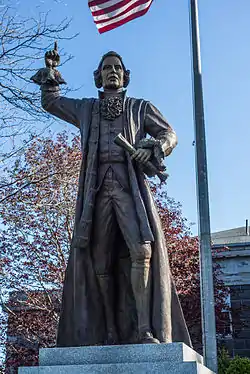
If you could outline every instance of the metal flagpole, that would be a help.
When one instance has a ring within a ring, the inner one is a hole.
[[[217,373],[217,356],[216,335],[215,320],[214,301],[213,278],[210,225],[209,204],[207,169],[205,129],[203,100],[202,79],[201,69],[200,50],[199,26],[198,19],[198,0],[190,0],[190,18],[191,38],[192,50],[193,72],[193,91],[194,111],[195,133],[196,155],[197,191],[197,197],[199,221],[200,257],[201,302],[202,314],[202,325],[203,347],[204,363],[208,368]]]

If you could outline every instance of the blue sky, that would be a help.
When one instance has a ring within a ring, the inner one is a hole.
[[[154,0],[150,10],[146,15],[117,29],[102,35],[98,34],[87,5],[87,0],[23,0],[18,3],[18,13],[36,17],[39,11],[51,10],[50,19],[56,22],[67,16],[73,19],[67,34],[80,33],[76,39],[59,43],[59,49],[65,49],[75,57],[60,69],[65,79],[72,88],[82,87],[73,95],[77,97],[96,96],[96,90],[93,83],[92,74],[98,63],[101,55],[110,50],[115,50],[123,56],[125,63],[132,73],[131,80],[128,90],[129,96],[142,97],[149,100],[159,108],[177,132],[179,143],[172,155],[167,159],[168,171],[170,176],[167,188],[169,195],[180,201],[183,207],[183,214],[192,222],[196,223],[192,231],[197,232],[196,186],[195,167],[195,150],[192,144],[194,137],[192,94],[191,61],[189,27],[189,0]],[[249,71],[250,49],[249,45],[250,29],[250,0],[199,0],[202,64],[207,144],[211,222],[212,232],[244,225],[246,218],[250,218],[250,175],[249,171],[250,137],[249,113],[250,87]],[[72,127],[67,124],[57,125],[52,129],[56,132],[63,128],[71,131]]]

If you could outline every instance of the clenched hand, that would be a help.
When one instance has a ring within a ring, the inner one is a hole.
[[[46,67],[50,68],[54,68],[58,66],[60,62],[60,55],[59,57],[57,42],[55,42],[54,45],[54,49],[46,52],[45,55],[45,61]]]

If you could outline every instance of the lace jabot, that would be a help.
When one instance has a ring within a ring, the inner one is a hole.
[[[102,118],[109,120],[113,120],[120,116],[122,114],[123,110],[123,104],[124,100],[122,96],[106,96],[100,100],[100,109]]]

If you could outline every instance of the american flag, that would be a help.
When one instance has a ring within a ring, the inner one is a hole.
[[[99,32],[102,33],[111,30],[124,24],[132,20],[145,14],[148,10],[153,0],[88,0],[88,4]]]

